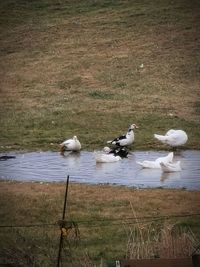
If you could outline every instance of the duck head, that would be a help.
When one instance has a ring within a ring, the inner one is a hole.
[[[108,154],[111,150],[109,147],[105,146],[103,149],[104,152]]]
[[[135,124],[131,124],[129,128],[129,130],[132,130],[140,128]]]

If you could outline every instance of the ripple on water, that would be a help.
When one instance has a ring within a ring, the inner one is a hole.
[[[106,183],[144,188],[164,187],[175,188],[200,189],[200,151],[188,150],[175,154],[174,160],[181,160],[182,171],[174,173],[162,173],[162,171],[158,169],[142,169],[135,161],[154,160],[159,157],[165,156],[169,153],[165,151],[133,151],[129,157],[120,161],[113,163],[100,163],[96,164],[93,152],[83,151],[79,153],[70,153],[62,156],[57,152],[36,152],[22,153],[10,152],[5,155],[11,155],[16,157],[0,161],[0,179],[9,179],[21,181],[35,181],[58,182],[66,180],[67,175],[70,175],[70,181],[85,183],[102,184]]]

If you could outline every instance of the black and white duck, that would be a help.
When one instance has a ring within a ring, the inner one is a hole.
[[[104,149],[103,149],[105,153],[110,154],[112,154],[116,156],[120,156],[122,158],[127,158],[129,153],[129,151],[127,147],[120,147],[112,148],[112,149],[108,147],[104,147]]]
[[[135,124],[131,124],[126,134],[124,135],[122,135],[110,141],[107,141],[107,143],[118,146],[122,147],[126,147],[131,145],[134,141],[135,136],[134,135],[134,129],[140,128]]]

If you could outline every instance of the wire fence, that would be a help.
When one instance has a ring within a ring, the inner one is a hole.
[[[20,266],[30,266],[55,267],[59,266],[82,267],[101,266],[100,261],[102,257],[108,263],[114,262],[116,259],[129,258],[129,253],[133,253],[134,249],[137,258],[142,258],[142,255],[147,255],[148,250],[151,250],[151,257],[157,257],[155,251],[157,250],[153,248],[155,242],[160,247],[157,236],[153,233],[155,228],[147,228],[146,232],[142,229],[138,227],[138,223],[146,223],[151,226],[154,221],[157,225],[158,220],[165,220],[165,217],[142,219],[136,222],[134,217],[134,222],[128,221],[124,224],[124,220],[107,220],[111,222],[107,225],[103,225],[104,220],[96,220],[94,225],[89,225],[87,220],[77,224],[67,220],[63,222],[61,229],[59,223],[24,225],[13,227],[1,227],[0,232],[2,231],[4,236],[9,240],[9,242],[3,251],[7,261],[6,263],[10,263],[11,258],[14,263],[20,261],[24,261]],[[172,242],[174,252],[182,246],[184,250],[187,249],[184,237],[182,244],[169,240],[165,242],[169,246],[169,242]],[[189,255],[199,252],[198,243],[196,240],[193,247],[191,247]],[[62,246],[59,245],[60,237],[62,232]],[[188,217],[193,219],[196,214],[190,214]],[[27,260],[27,255],[32,255],[32,259]],[[154,236],[152,242],[151,237],[147,237],[148,234]],[[58,252],[59,246],[61,251],[58,257]],[[175,256],[173,252],[169,257]],[[85,262],[85,265],[77,260]],[[167,217],[174,218],[174,215]],[[108,265],[104,264],[103,267]],[[92,260],[94,262],[92,266]]]
[[[152,239],[145,240],[143,229],[137,229],[139,224],[150,224],[163,222],[174,219],[181,218],[199,218],[200,213],[183,212],[185,214],[172,214],[161,216],[134,216],[119,218],[104,218],[88,220],[78,220],[74,221],[67,218],[67,200],[69,177],[67,177],[62,216],[60,220],[54,222],[27,224],[20,224],[14,225],[10,224],[4,225],[0,225],[0,233],[3,229],[5,235],[11,240],[7,248],[3,250],[6,255],[7,259],[12,258],[15,263],[19,261],[19,266],[37,266],[41,266],[41,262],[43,262],[42,266],[71,266],[75,267],[79,266],[90,267],[96,266],[90,262],[91,260],[87,253],[83,256],[82,252],[86,246],[92,255],[99,254],[99,258],[105,257],[109,261],[110,254],[113,253],[118,257],[123,254],[127,257],[126,251],[131,240],[131,249],[140,250],[147,246],[147,241],[149,242],[148,246],[152,246]],[[191,256],[194,251],[199,251],[199,243],[195,240],[195,246],[191,247]],[[35,256],[30,257],[29,255],[40,255],[40,259],[38,265],[35,262]],[[140,242],[140,248],[132,245],[136,239]],[[149,228],[146,233],[151,235],[155,229]],[[110,226],[109,236],[105,233]],[[112,244],[118,244],[118,249],[114,245]],[[95,246],[97,251],[93,252]],[[138,252],[137,256],[140,257],[140,253]]]
[[[108,218],[88,220],[76,220],[76,225],[77,223],[79,227],[109,227],[112,225],[120,225],[124,223],[131,225],[137,224],[139,222],[143,223],[147,222],[151,222],[165,220],[169,220],[174,218],[178,218],[195,217],[200,216],[200,213],[185,213],[183,214],[172,214],[161,216],[153,216],[133,217],[113,218]],[[30,224],[10,225],[0,225],[0,228],[20,228],[41,227],[52,227],[57,226],[59,225],[59,221],[55,222],[45,223]],[[103,223],[108,222],[111,224],[110,225],[102,224]]]

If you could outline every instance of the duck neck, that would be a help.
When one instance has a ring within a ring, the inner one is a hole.
[[[127,133],[128,136],[134,136],[134,134],[133,129],[129,129]]]

